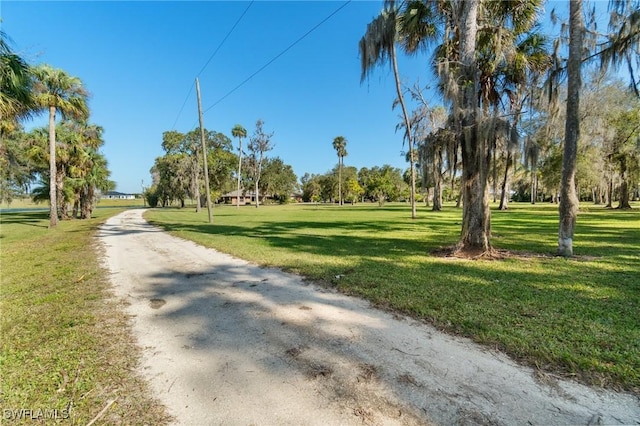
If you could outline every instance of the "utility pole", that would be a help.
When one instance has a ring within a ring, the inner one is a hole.
[[[201,137],[202,149],[204,161],[204,167],[205,187],[207,204],[208,214],[208,219],[209,223],[212,223],[212,214],[208,173],[207,154],[204,131],[202,113],[200,90],[199,81],[196,76],[196,87],[198,106],[199,117],[199,121]]]

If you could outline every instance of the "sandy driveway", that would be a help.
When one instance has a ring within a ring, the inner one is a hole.
[[[272,269],[265,269],[169,235],[147,224],[142,218],[143,210],[129,210],[108,220],[98,235],[106,250],[105,263],[110,270],[116,294],[130,303],[129,312],[134,315],[134,332],[143,351],[143,370],[158,398],[165,403],[180,425],[283,425],[506,424],[510,425],[593,424],[640,424],[640,405],[637,398],[627,395],[597,391],[578,384],[535,374],[531,369],[520,367],[503,355],[460,338],[450,336],[417,322],[373,309],[366,302],[311,285],[296,276]]]

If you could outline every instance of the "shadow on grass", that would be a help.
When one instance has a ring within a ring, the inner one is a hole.
[[[21,224],[45,228],[48,228],[49,212],[47,211],[38,211],[32,210],[34,211],[6,212],[2,212],[0,215],[0,223],[5,224]]]

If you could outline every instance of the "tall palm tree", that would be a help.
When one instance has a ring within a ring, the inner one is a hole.
[[[570,0],[569,29],[570,33],[569,56],[567,63],[568,86],[567,92],[565,134],[559,214],[560,218],[558,240],[558,255],[568,257],[573,255],[573,236],[579,205],[575,186],[577,166],[577,148],[580,131],[579,98],[581,86],[581,68],[583,48],[584,26],[582,11],[582,0]]]
[[[29,65],[25,62],[23,58],[13,52],[9,45],[9,37],[2,31],[0,31],[0,137],[9,131],[15,128],[17,119],[26,117],[31,113],[34,106],[32,88],[32,78]]]
[[[84,88],[80,79],[69,75],[63,70],[55,69],[48,65],[39,65],[32,70],[35,78],[34,88],[36,105],[43,109],[48,109],[49,115],[49,161],[50,183],[50,228],[56,227],[58,221],[56,184],[56,141],[55,121],[58,111],[63,118],[72,118],[80,120],[86,119],[89,113],[87,103],[88,93]]]
[[[507,2],[495,2],[475,0],[452,0],[447,2],[437,2],[439,11],[445,23],[443,43],[436,49],[436,64],[442,92],[451,105],[453,129],[457,132],[462,155],[462,186],[463,212],[461,236],[457,246],[458,253],[468,255],[491,253],[490,237],[491,233],[488,182],[489,164],[496,138],[507,129],[505,120],[499,117],[501,95],[497,89],[499,76],[496,72],[501,62],[507,62],[514,57],[513,53],[518,34],[527,33],[534,23],[542,0],[515,0]]]
[[[237,199],[236,203],[238,209],[240,205],[240,187],[241,177],[242,155],[242,138],[247,137],[247,131],[241,124],[236,124],[232,130],[232,136],[238,138],[239,142],[238,151],[239,149],[239,155],[237,177]]]
[[[366,32],[359,42],[359,47],[361,59],[361,82],[378,65],[390,62],[393,70],[397,95],[397,101],[401,107],[404,121],[405,135],[409,149],[408,156],[410,163],[411,200],[412,218],[416,219],[415,186],[415,166],[416,156],[410,118],[404,98],[401,86],[397,62],[396,42],[401,42],[406,52],[413,53],[423,46],[426,40],[435,35],[432,10],[426,2],[414,0],[405,5],[405,13],[400,13],[393,0],[386,0],[384,9],[378,17],[368,24]]]
[[[343,158],[348,155],[346,150],[347,140],[343,136],[337,136],[333,141],[333,147],[336,151],[339,161],[339,176],[338,180],[339,200],[339,206],[343,206],[341,182],[342,184],[342,176]]]

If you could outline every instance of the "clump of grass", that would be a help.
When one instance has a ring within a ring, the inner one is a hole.
[[[1,408],[13,412],[29,409],[17,423],[33,424],[32,416],[42,422],[69,421],[73,424],[86,424],[108,406],[100,419],[101,424],[130,424],[134,420],[140,424],[166,424],[167,417],[163,407],[151,397],[146,384],[137,374],[138,354],[131,336],[129,319],[120,305],[110,294],[108,278],[98,261],[98,250],[93,236],[96,229],[115,210],[97,210],[97,219],[61,222],[57,228],[48,230],[47,212],[3,213],[0,234],[1,247],[0,326],[0,369],[2,373]]]
[[[177,235],[260,264],[279,267],[336,287],[346,293],[361,296],[380,306],[426,320],[447,331],[467,336],[478,342],[497,348],[530,365],[592,384],[640,393],[640,261],[637,250],[640,233],[638,210],[616,211],[593,207],[580,213],[575,238],[576,258],[566,259],[553,256],[557,242],[558,206],[511,203],[508,212],[493,211],[492,223],[494,248],[511,253],[502,260],[467,260],[446,258],[433,254],[456,243],[459,235],[461,210],[448,205],[443,212],[420,211],[418,220],[411,220],[406,205],[390,205],[380,208],[369,205],[343,206],[266,206],[262,208],[218,208],[214,210],[214,224],[208,224],[205,215],[183,210],[169,209],[149,211],[146,218]]]

